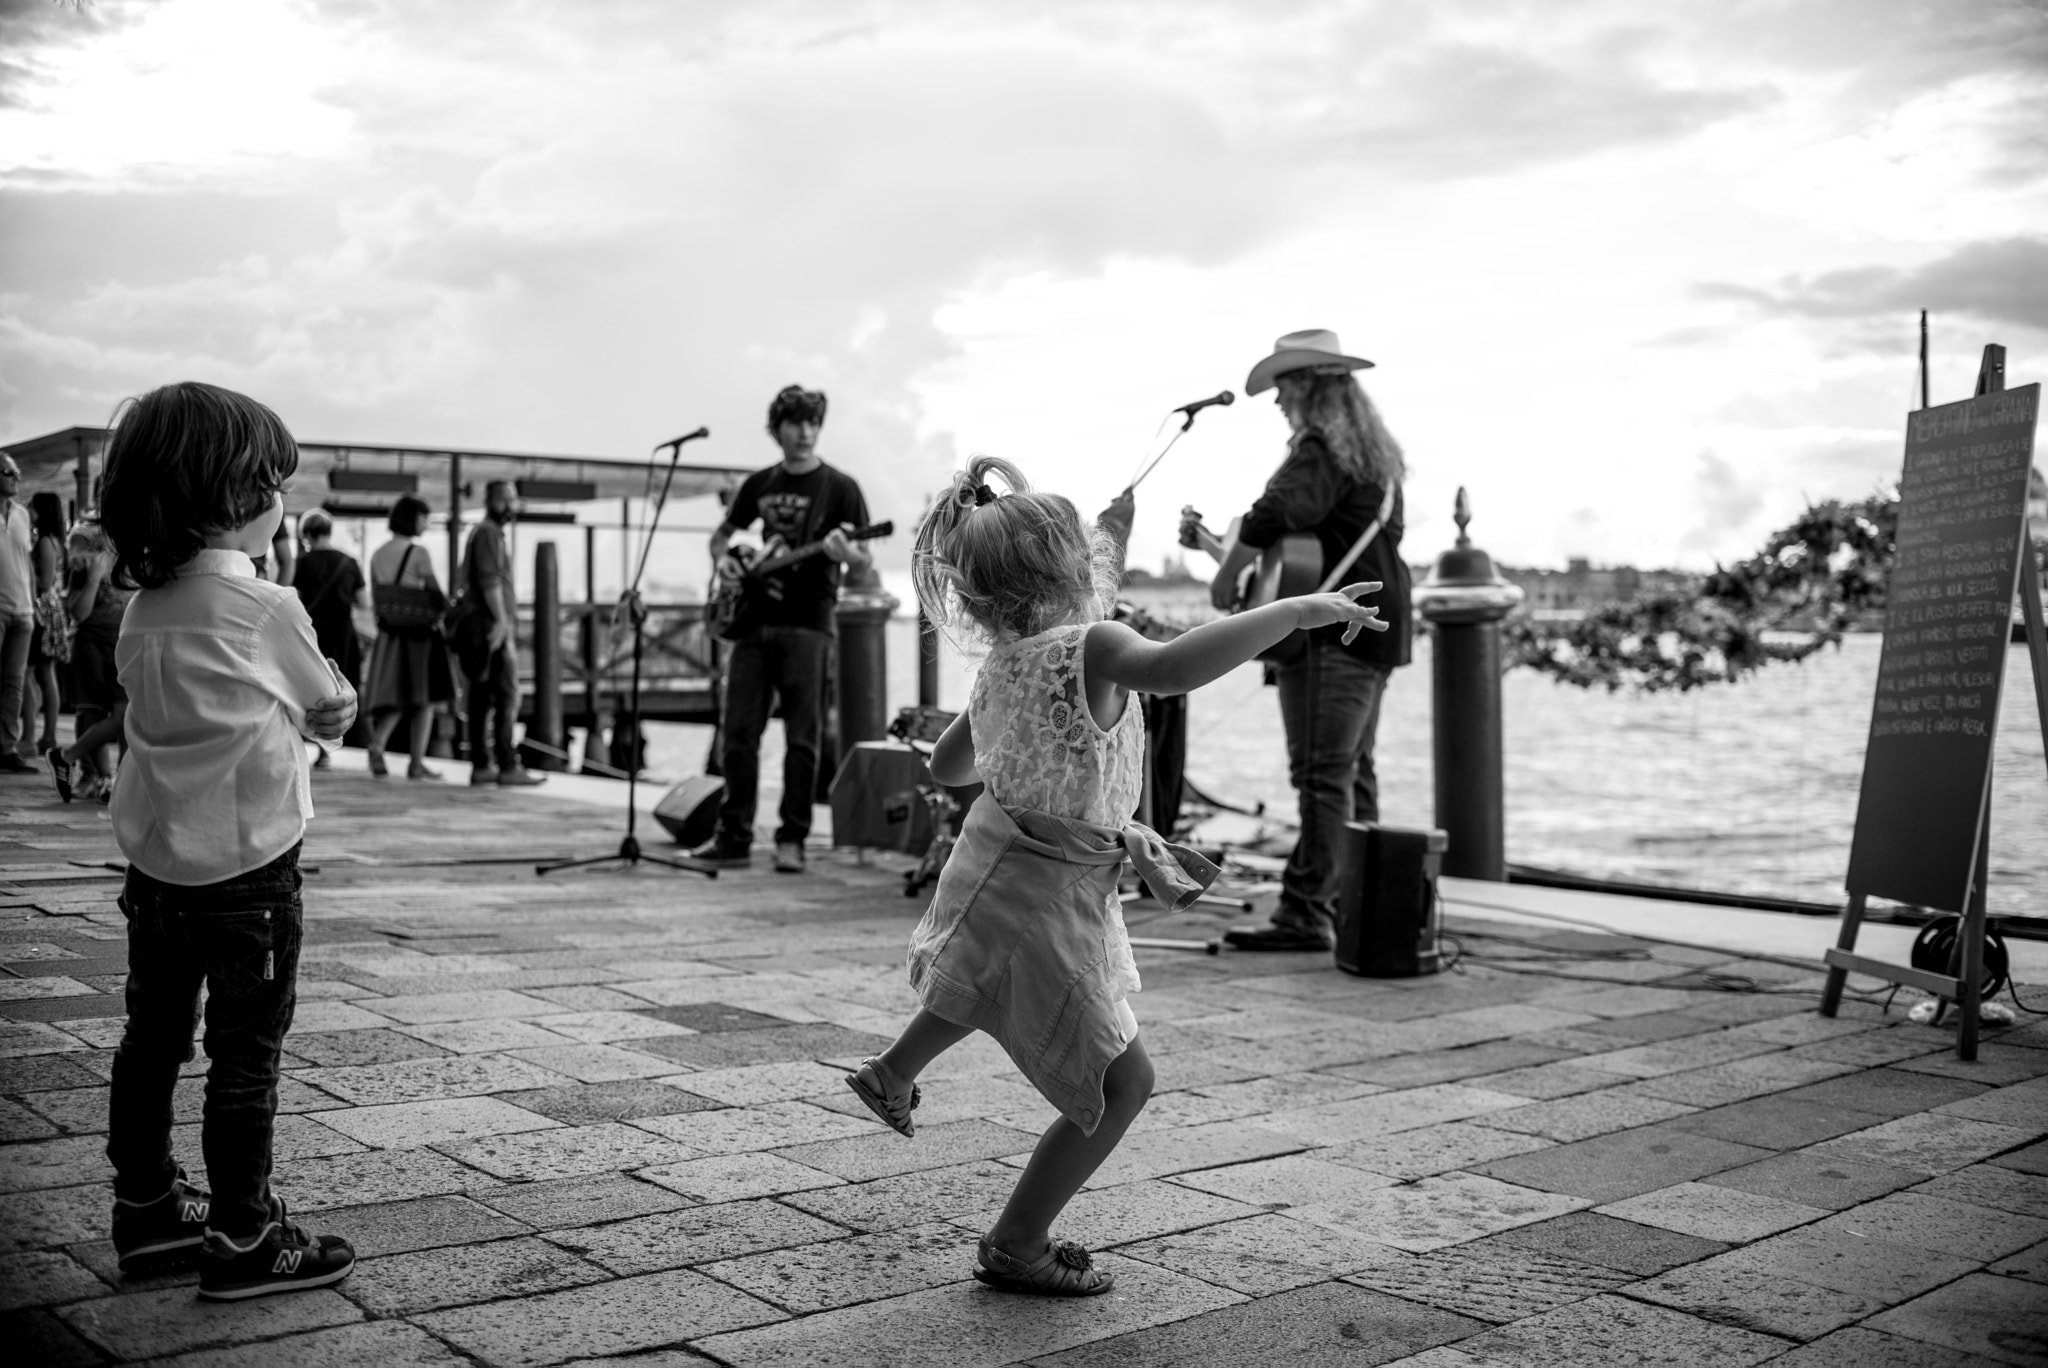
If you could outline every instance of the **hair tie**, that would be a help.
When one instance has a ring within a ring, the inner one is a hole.
[[[979,507],[994,502],[998,496],[986,483],[979,483],[974,488],[975,506]]]

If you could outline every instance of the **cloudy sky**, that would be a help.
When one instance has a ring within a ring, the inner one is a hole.
[[[1279,332],[1320,325],[1380,364],[1364,378],[1411,458],[1409,559],[1447,545],[1454,489],[1470,487],[1477,541],[1513,563],[1705,564],[1746,551],[1810,497],[1861,496],[1897,473],[1903,413],[1914,400],[1917,309],[1933,310],[1936,401],[1966,396],[1984,341],[2008,345],[2014,384],[2048,374],[2048,13],[2041,0],[1336,0],[85,0],[0,0],[0,438],[101,421],[119,397],[173,378],[210,378],[270,401],[302,437],[636,456],[674,433],[709,423],[698,460],[765,465],[764,403],[792,379],[831,393],[826,454],[862,479],[878,516],[914,517],[924,491],[969,451],[996,451],[1094,509],[1131,477],[1167,409],[1241,381]],[[1182,502],[1223,518],[1247,502],[1279,456],[1285,426],[1265,399],[1208,414],[1141,491],[1136,560],[1167,552]]]

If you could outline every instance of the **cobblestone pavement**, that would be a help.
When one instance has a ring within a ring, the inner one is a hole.
[[[306,847],[308,937],[277,1128],[277,1188],[314,1229],[347,1234],[362,1260],[339,1287],[229,1306],[197,1303],[190,1273],[123,1282],[107,1239],[106,1086],[126,963],[108,826],[99,808],[57,806],[42,776],[0,783],[0,1339],[13,1363],[428,1364],[1374,1364],[1971,1365],[2048,1360],[2048,1027],[2004,1031],[1962,1065],[1941,1033],[1859,1003],[1824,1021],[1805,995],[1711,991],[1709,972],[1746,975],[1780,991],[1813,985],[1799,969],[1566,932],[1475,924],[1464,971],[1399,983],[1351,979],[1316,958],[1141,951],[1146,990],[1136,1001],[1161,1092],[1063,1224],[1119,1275],[1112,1295],[1065,1304],[1007,1297],[970,1281],[973,1247],[1050,1112],[984,1037],[951,1053],[925,1079],[918,1137],[906,1141],[871,1121],[840,1075],[892,1035],[911,1007],[901,951],[920,904],[901,896],[896,865],[815,853],[810,874],[590,873],[535,879],[532,858],[616,848],[618,814],[553,795],[441,788],[338,772],[316,778],[320,817]],[[181,1159],[197,1169],[203,1055],[176,1099]]]

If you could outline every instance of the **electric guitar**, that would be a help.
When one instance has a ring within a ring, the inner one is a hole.
[[[1235,613],[1259,607],[1278,599],[1318,592],[1325,574],[1321,541],[1314,533],[1300,532],[1287,534],[1272,546],[1259,551],[1257,562],[1245,568],[1238,577],[1229,611]],[[1242,518],[1232,520],[1224,537],[1220,538],[1203,524],[1200,513],[1190,506],[1182,509],[1179,541],[1182,546],[1205,551],[1220,563],[1237,547]]]
[[[707,628],[721,640],[734,641],[749,634],[758,627],[762,603],[784,598],[784,586],[769,576],[823,552],[824,539],[785,549],[777,538],[756,552],[738,546],[728,552],[743,566],[740,575],[715,575],[704,616]],[[844,533],[849,542],[864,541],[893,534],[893,522],[884,521]]]

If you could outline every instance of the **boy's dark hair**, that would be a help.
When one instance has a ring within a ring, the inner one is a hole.
[[[388,515],[387,524],[389,530],[394,533],[409,536],[417,536],[425,529],[431,514],[430,504],[416,494],[404,494],[397,499]]]
[[[814,391],[792,384],[779,391],[771,403],[768,413],[768,429],[772,435],[784,421],[811,421],[823,426],[827,409],[827,396],[821,391]]]
[[[204,547],[208,534],[241,527],[261,515],[298,466],[298,448],[290,432],[270,408],[241,394],[201,382],[177,382],[123,403],[105,461],[99,516],[115,549],[115,581],[128,587],[159,588]]]

